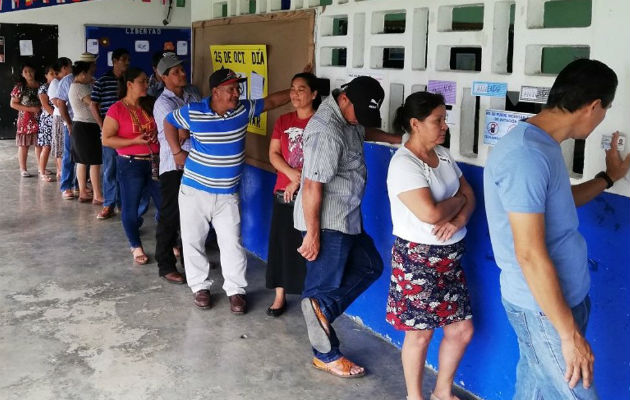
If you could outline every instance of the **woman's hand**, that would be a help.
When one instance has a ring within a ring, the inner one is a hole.
[[[137,145],[148,145],[150,142],[148,136],[144,134],[139,134],[139,135],[132,139],[132,144]]]
[[[286,186],[284,193],[284,202],[287,203],[291,202],[295,193],[299,188],[300,185],[298,180],[298,182],[292,182]]]
[[[461,218],[458,216],[449,221],[441,224],[435,224],[432,233],[440,242],[445,242],[450,239],[453,235],[463,227],[463,225],[461,222]]]
[[[299,187],[299,185],[301,178],[301,171],[298,169],[292,169],[290,170],[292,171],[288,172],[287,177],[290,179],[291,183],[297,183]]]

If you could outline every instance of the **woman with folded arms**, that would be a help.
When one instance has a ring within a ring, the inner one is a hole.
[[[277,317],[284,312],[286,304],[286,293],[301,295],[306,271],[305,260],[297,251],[302,241],[301,233],[293,228],[293,215],[294,195],[299,189],[303,161],[302,142],[302,133],[308,122],[321,102],[321,99],[316,88],[317,77],[310,73],[304,72],[295,75],[291,82],[290,99],[295,111],[280,116],[275,124],[269,148],[269,157],[272,164],[277,171],[277,178],[274,190],[274,201],[270,235],[266,281],[267,288],[276,290],[273,304],[267,310],[267,315]]]
[[[423,399],[422,390],[423,371],[428,347],[435,329],[442,327],[444,334],[439,350],[439,367],[436,385],[430,400],[457,400],[451,391],[455,372],[473,333],[471,308],[463,271],[460,264],[464,251],[464,238],[466,234],[466,225],[475,206],[475,199],[471,188],[447,149],[441,146],[445,139],[447,129],[445,104],[442,95],[424,92],[410,94],[396,113],[394,126],[410,134],[410,138],[393,156],[388,170],[387,183],[395,240],[392,252],[392,272],[385,319],[397,329],[406,331],[401,355],[407,391],[409,400]]]
[[[18,115],[16,123],[17,130],[16,135],[16,144],[18,147],[18,159],[20,171],[22,177],[30,177],[31,175],[27,170],[27,158],[29,147],[35,144],[37,161],[39,164],[40,147],[36,145],[38,131],[39,129],[39,115],[41,108],[41,104],[38,97],[39,82],[35,79],[36,75],[36,71],[34,67],[29,64],[23,64],[21,71],[21,75],[18,83],[11,92],[10,107],[18,111]]]
[[[117,160],[117,178],[120,188],[120,194],[122,210],[121,216],[123,228],[128,239],[135,264],[142,265],[148,263],[148,257],[143,249],[139,234],[140,218],[138,214],[138,209],[143,192],[147,189],[153,199],[155,207],[159,209],[161,201],[159,182],[155,180],[152,171],[152,155],[159,155],[159,145],[157,141],[157,128],[149,105],[144,99],[147,94],[148,84],[147,75],[141,70],[131,66],[123,75],[119,84],[121,100],[113,104],[109,109],[103,122],[103,145],[116,149],[118,155]],[[154,170],[156,179],[158,172]]]

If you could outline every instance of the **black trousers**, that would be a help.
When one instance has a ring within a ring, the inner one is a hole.
[[[176,265],[177,260],[173,253],[173,247],[177,246],[178,237],[179,237],[180,224],[178,200],[179,190],[183,173],[180,169],[161,174],[159,178],[162,200],[156,232],[156,246],[155,255],[158,265],[159,273],[160,277],[172,272],[177,272]],[[183,261],[183,251],[181,255]]]

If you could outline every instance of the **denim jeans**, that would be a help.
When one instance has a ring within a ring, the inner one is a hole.
[[[381,275],[383,268],[383,262],[375,247],[372,239],[365,233],[351,235],[331,230],[321,230],[320,235],[320,252],[315,260],[306,262],[306,275],[302,297],[316,299],[330,324],[360,295]],[[341,355],[339,348],[339,341],[331,324],[330,331],[331,351],[327,353],[321,353],[313,349],[313,355],[324,362],[330,362],[338,359]]]
[[[72,159],[71,150],[71,144],[70,135],[67,127],[64,124],[63,128],[64,136],[64,146],[62,158],[62,170],[60,184],[60,189],[62,192],[66,190],[71,190],[77,186],[76,181],[75,164]]]
[[[109,147],[103,146],[102,149],[102,175],[103,173],[102,183],[104,202],[103,206],[112,207],[118,205],[120,209],[119,187],[118,186],[116,174],[116,167],[117,151]]]
[[[585,399],[592,400],[599,399],[594,384],[588,389],[584,389],[581,381],[571,390],[564,378],[565,362],[562,354],[560,338],[557,332],[547,317],[544,313],[522,308],[510,303],[503,299],[503,304],[509,320],[518,338],[520,357],[517,367],[517,371],[514,400],[550,400]],[[587,326],[590,310],[590,299],[587,295],[584,301],[572,308],[572,313],[578,327],[583,335]]]
[[[151,162],[146,160],[138,160],[121,157],[117,157],[117,177],[120,189],[120,194],[122,210],[121,215],[122,225],[129,242],[130,247],[134,248],[142,245],[140,240],[139,233],[140,221],[138,211],[142,196],[144,191],[147,190],[154,201],[156,208],[160,207],[161,202],[159,182],[152,179],[151,172]]]

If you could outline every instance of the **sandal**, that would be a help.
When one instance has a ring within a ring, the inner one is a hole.
[[[335,376],[348,379],[361,377],[365,375],[365,369],[359,373],[353,374],[351,372],[352,367],[359,366],[354,363],[342,355],[340,358],[332,362],[326,363],[314,357],[312,363],[315,368],[323,371]]]
[[[139,265],[144,265],[148,263],[148,257],[144,252],[141,246],[136,248],[132,248],[130,249],[132,254],[133,254],[135,250],[140,249],[143,253],[138,255],[133,255],[133,258],[134,264]]]
[[[55,182],[55,178],[49,175],[41,174],[40,175],[40,179],[45,182]]]
[[[66,200],[71,200],[75,198],[75,196],[73,192],[73,190],[69,189],[68,190],[64,190],[62,193],[62,198]]]
[[[31,177],[32,175],[26,170],[22,170],[20,174],[22,178],[23,177]]]
[[[316,299],[312,298],[304,298],[301,302],[301,307],[307,327],[308,336],[311,344],[314,349],[321,353],[327,353],[331,351],[332,347],[330,340],[330,326],[328,320],[322,312]]]

